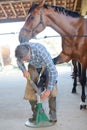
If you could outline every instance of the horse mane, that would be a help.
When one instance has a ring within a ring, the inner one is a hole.
[[[71,16],[76,18],[81,17],[81,14],[75,11],[70,10],[60,6],[56,6],[45,4],[44,3],[44,7],[47,8],[51,7],[52,8],[56,11],[64,14],[64,15]]]
[[[54,9],[56,11],[62,13],[67,16],[75,17],[76,18],[81,17],[81,14],[75,11],[70,10],[60,6],[56,6],[45,4],[44,3],[43,7],[48,9],[50,7]],[[32,12],[33,12],[33,10],[40,4],[34,4],[36,3],[32,4],[31,8],[29,9],[28,14]]]

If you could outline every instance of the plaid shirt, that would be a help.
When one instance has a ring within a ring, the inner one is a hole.
[[[32,43],[28,42],[27,44],[31,47],[32,51],[32,54],[30,59],[29,62],[31,65],[35,66],[35,68],[42,68],[40,67],[44,66],[48,69],[49,77],[48,87],[46,87],[50,90],[54,89],[53,88],[53,87],[57,81],[58,79],[58,73],[54,64],[52,60],[51,56],[44,46],[42,44],[36,43]],[[18,61],[18,65],[19,67],[22,71],[26,69],[23,62],[18,60],[17,63]]]

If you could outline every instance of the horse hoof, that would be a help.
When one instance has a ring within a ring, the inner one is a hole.
[[[87,106],[83,101],[80,105],[80,110],[85,109],[86,109],[86,105]]]
[[[86,105],[80,105],[80,110],[85,109],[86,109]]]
[[[72,93],[76,93],[76,90],[74,89],[72,89]]]

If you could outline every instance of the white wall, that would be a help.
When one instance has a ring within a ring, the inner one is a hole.
[[[16,46],[19,44],[20,44],[18,40],[18,38],[19,32],[24,23],[25,22],[16,22],[14,23],[0,24],[0,48],[4,46],[9,47],[11,52],[12,64],[15,64],[15,58],[14,54]],[[31,42],[33,41],[34,42],[39,42],[43,44],[45,46],[52,56],[53,57],[59,54],[61,50],[61,38],[59,34],[49,27],[48,26],[45,30],[36,36],[37,39],[32,39]],[[48,38],[44,38],[45,36],[50,37]]]

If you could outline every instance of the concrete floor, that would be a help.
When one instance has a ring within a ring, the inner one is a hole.
[[[11,71],[5,70],[4,69],[1,73],[0,71],[0,130],[28,130],[39,129],[43,130],[47,129],[63,130],[87,130],[87,110],[80,110],[79,105],[80,104],[81,88],[79,84],[78,85],[77,90],[77,94],[73,94],[71,93],[73,81],[70,76],[72,72],[71,73],[71,68],[70,66],[60,67],[59,66],[57,67],[59,75],[58,81],[59,79],[58,86],[57,107],[57,112],[58,122],[53,126],[45,128],[34,128],[26,127],[24,123],[32,114],[31,112],[29,103],[23,99],[24,92],[26,83],[26,79],[24,78],[23,77],[21,72],[20,71],[16,71],[10,70]],[[44,107],[45,107],[47,111],[46,111],[48,114],[48,107],[47,100],[45,104],[44,102]],[[87,93],[87,89],[86,87],[86,91]]]

